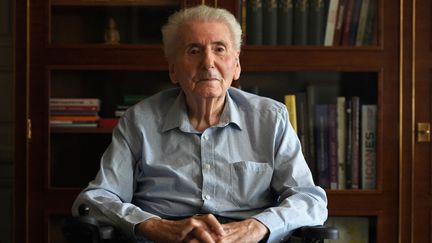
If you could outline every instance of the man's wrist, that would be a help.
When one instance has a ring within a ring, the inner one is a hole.
[[[154,217],[156,218],[151,218],[144,221],[136,225],[135,230],[135,235],[148,236],[158,228],[158,224],[163,220],[159,218]]]
[[[255,232],[257,235],[257,239],[258,237],[260,241],[264,239],[267,239],[268,237],[269,232],[270,232],[266,225],[263,224],[263,223],[256,219],[253,218],[251,219],[250,232]]]

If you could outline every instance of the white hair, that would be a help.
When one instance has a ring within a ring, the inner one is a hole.
[[[174,54],[176,46],[176,41],[178,41],[178,30],[180,26],[186,22],[191,21],[200,21],[211,22],[213,21],[223,23],[227,26],[231,33],[231,37],[234,48],[238,51],[240,51],[241,44],[242,40],[242,30],[240,25],[234,16],[228,11],[224,9],[210,7],[205,5],[200,5],[198,6],[184,9],[170,16],[167,23],[162,27],[162,33],[164,49],[165,56],[168,58]]]

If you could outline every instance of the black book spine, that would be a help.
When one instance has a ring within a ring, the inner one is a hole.
[[[247,1],[246,20],[246,43],[250,45],[261,45],[262,43],[262,29],[263,31],[262,24],[262,0],[249,0],[251,1]]]
[[[276,45],[277,43],[277,0],[263,0],[263,44],[268,45]]]
[[[278,44],[283,45],[292,45],[293,41],[293,0],[279,0],[278,3],[278,11],[277,15],[278,21],[278,26],[277,24],[278,31],[277,35],[278,39]]]

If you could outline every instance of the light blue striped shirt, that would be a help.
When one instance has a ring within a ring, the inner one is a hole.
[[[112,223],[134,238],[134,225],[154,217],[168,218],[188,216],[200,213],[208,213],[236,219],[255,218],[267,226],[270,232],[268,242],[278,242],[289,234],[292,230],[301,226],[323,224],[327,217],[327,198],[324,190],[314,185],[311,173],[302,155],[299,140],[289,122],[287,110],[284,104],[273,100],[244,92],[235,88],[229,88],[225,105],[218,124],[208,128],[201,133],[192,126],[188,118],[184,94],[180,89],[167,90],[148,98],[129,109],[120,120],[112,135],[112,142],[102,157],[100,170],[96,177],[74,202],[73,213],[77,215],[77,206],[85,202],[91,207],[91,214],[100,219]]]

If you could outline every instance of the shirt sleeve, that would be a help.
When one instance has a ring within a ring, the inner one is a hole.
[[[95,179],[89,183],[88,187],[79,194],[72,207],[72,213],[78,216],[78,207],[82,204],[87,204],[90,208],[90,215],[96,218],[100,221],[111,224],[125,232],[131,239],[135,238],[134,228],[137,224],[149,219],[157,216],[144,211],[131,203],[135,187],[134,173],[137,163],[140,159],[141,155],[141,147],[142,141],[141,134],[137,127],[124,116],[120,120],[118,126],[114,129],[111,143],[101,158],[100,169]]]
[[[279,196],[279,198],[277,206],[269,208],[258,214],[253,217],[265,225],[269,230],[268,242],[282,242],[294,229],[308,225],[322,225],[327,218],[328,211],[327,208],[327,199],[325,191],[314,184],[311,172],[307,165],[301,150],[300,142],[294,130],[289,122],[287,110],[281,108],[279,113],[279,118],[276,123],[275,138],[274,172],[272,180],[272,188]]]

